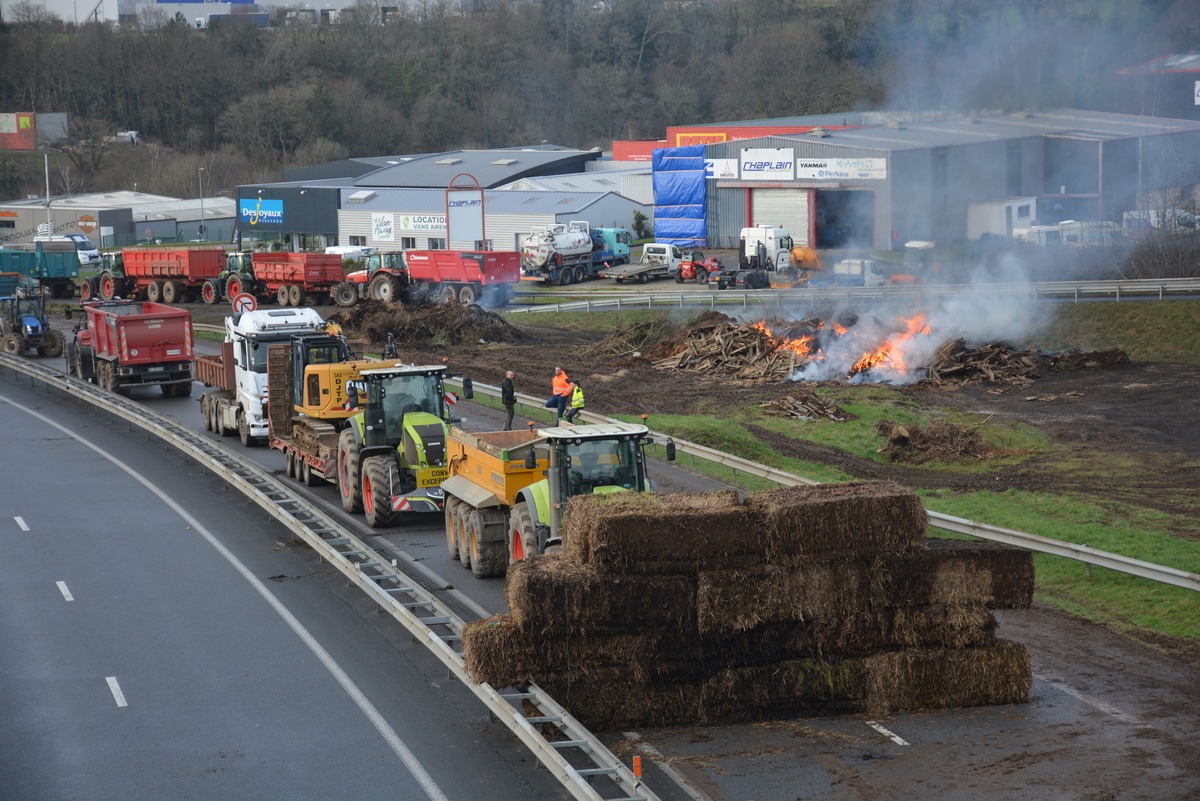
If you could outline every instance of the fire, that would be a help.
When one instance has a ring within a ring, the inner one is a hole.
[[[775,335],[771,328],[763,321],[752,323],[751,327],[765,334],[774,350],[786,350],[794,352],[799,356],[808,357],[812,356],[815,343],[815,336],[808,335],[797,338],[789,338]]]
[[[832,328],[835,334],[839,336],[842,336],[846,334],[848,330],[848,328],[835,322],[832,324]]]
[[[921,312],[911,318],[900,318],[905,324],[905,330],[890,335],[881,346],[865,353],[854,363],[849,372],[850,376],[881,366],[893,371],[903,373],[908,371],[902,352],[904,345],[917,335],[928,335],[932,331],[926,320],[925,314]]]

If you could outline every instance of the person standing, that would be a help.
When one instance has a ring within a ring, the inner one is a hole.
[[[557,408],[557,419],[561,420],[565,412],[566,406],[572,390],[572,385],[568,375],[561,366],[556,366],[554,376],[552,380],[552,394],[545,404],[545,408]]]
[[[569,423],[573,423],[575,416],[585,408],[585,401],[583,388],[577,380],[573,386],[572,392],[570,396],[569,407],[565,415],[565,420]]]
[[[511,430],[514,417],[516,400],[515,391],[513,380],[514,375],[513,371],[507,370],[501,385],[501,399],[507,415],[504,430]]]

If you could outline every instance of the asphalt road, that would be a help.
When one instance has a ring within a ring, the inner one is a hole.
[[[794,720],[748,726],[670,729],[605,735],[610,747],[622,757],[639,753],[653,760],[652,784],[663,797],[725,800],[802,799],[1047,799],[1172,801],[1200,797],[1200,757],[1194,714],[1200,693],[1195,669],[1129,643],[1114,634],[1045,609],[999,613],[1000,636],[1028,644],[1034,660],[1034,701],[1024,705],[897,715],[879,721],[856,716]],[[245,548],[267,562],[255,575],[286,577],[270,585],[291,592],[312,591],[310,615],[337,619],[328,635],[373,666],[386,663],[386,677],[375,679],[383,696],[401,680],[442,705],[418,714],[415,735],[397,727],[404,741],[435,739],[439,756],[490,754],[499,764],[487,769],[531,786],[486,785],[487,793],[447,791],[447,798],[555,797],[556,788],[541,788],[530,758],[497,726],[488,726],[481,706],[460,688],[446,687],[444,671],[378,616],[350,589],[327,574],[311,553],[276,541],[260,515],[225,523],[225,530],[237,530]],[[466,618],[504,611],[503,579],[477,580],[446,554],[441,518],[416,515],[397,528],[371,534],[375,545],[416,569],[428,586],[442,588]],[[200,429],[196,399],[165,399],[151,389],[141,396],[147,403]],[[185,489],[197,483],[196,468],[161,453],[162,463],[150,474]],[[655,465],[654,475],[667,491],[715,485],[675,466]],[[179,590],[203,609],[205,583],[183,584],[187,569],[160,569],[168,591]],[[465,403],[459,410],[471,430],[498,428],[496,412]],[[215,482],[208,486],[206,514],[230,516],[227,491]],[[111,487],[96,497],[99,507],[127,511],[129,491]],[[9,589],[0,589],[0,635],[8,642],[13,607]],[[290,675],[283,690],[267,687],[268,698],[308,699],[305,683],[294,693]],[[261,448],[245,451],[271,470],[282,472],[280,455]],[[10,580],[9,537],[0,537],[0,588]],[[313,496],[340,510],[333,486],[312,488]],[[52,470],[13,497],[47,497],[42,483]],[[14,441],[17,453],[37,447],[43,440],[32,434]],[[254,651],[235,641],[207,645],[217,650]],[[10,750],[6,735],[0,768],[7,771]],[[11,415],[0,405],[0,421],[9,432]],[[96,672],[123,678],[117,667],[104,666]],[[82,471],[83,459],[70,460],[69,474]],[[342,517],[346,524],[369,533],[358,519]],[[10,676],[10,655],[2,654],[0,666]],[[0,395],[10,396],[12,383],[0,381]],[[52,611],[59,602],[52,595],[41,602]],[[52,563],[43,550],[30,550],[32,555]],[[143,596],[138,604],[154,606],[157,599]],[[33,570],[14,571],[24,583]],[[218,610],[230,601],[220,592]],[[348,797],[344,790],[323,797]],[[232,437],[225,444],[243,450]],[[228,622],[235,633],[246,627]],[[95,514],[85,516],[93,530]],[[319,747],[319,733],[308,746]]]

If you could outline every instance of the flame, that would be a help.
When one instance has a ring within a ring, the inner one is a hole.
[[[848,330],[848,328],[839,324],[835,322],[832,326],[834,333],[840,337],[846,334]]]
[[[932,331],[926,320],[925,314],[921,312],[911,318],[900,318],[905,324],[905,330],[891,335],[881,346],[865,353],[853,364],[849,373],[850,376],[879,367],[884,367],[895,372],[904,373],[908,371],[902,352],[903,346],[918,334],[927,336]]]
[[[815,343],[815,336],[808,335],[797,338],[789,338],[776,335],[764,320],[751,324],[751,327],[763,333],[767,337],[772,350],[784,350],[791,351],[802,357],[809,357],[813,355],[813,347]]]

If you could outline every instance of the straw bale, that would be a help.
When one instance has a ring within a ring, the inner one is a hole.
[[[538,665],[532,637],[506,615],[498,615],[483,620],[470,622],[463,628],[462,643],[464,660],[466,669],[477,683],[487,683],[495,687],[520,686],[534,680]]]
[[[765,540],[767,561],[771,564],[790,565],[817,559],[854,559],[879,555],[903,553],[923,547],[928,517],[918,497],[899,485],[887,482],[849,482],[845,483],[781,488],[753,494],[748,499],[748,505]]]
[[[686,576],[625,576],[601,574],[593,566],[576,563],[565,557],[548,556],[522,560],[509,567],[506,589],[508,604],[513,620],[538,635],[572,632],[604,633],[670,629],[681,632],[696,632],[696,579]]]
[[[1001,544],[943,539],[929,539],[925,550],[878,560],[878,581],[882,595],[880,602],[892,605],[961,604],[983,603],[994,609],[1029,608],[1034,590],[1034,564],[1031,552]]]
[[[843,562],[815,562],[792,567],[768,566],[743,570],[705,571],[698,576],[697,599],[698,626],[701,632],[751,630],[764,623],[799,621],[815,617],[828,617],[838,611],[848,613],[866,608],[869,596],[870,562],[858,560]]]
[[[626,574],[695,574],[704,569],[747,566],[761,562],[762,546],[751,524],[751,517],[734,490],[709,493],[678,493],[668,494],[622,493],[576,496],[568,503],[563,524],[563,548],[568,558],[581,563],[594,565],[604,572]]]
[[[862,690],[861,709],[871,714],[887,714],[895,712],[1029,702],[1032,688],[1032,668],[1028,651],[1023,645],[1003,641],[987,647],[941,650],[910,649],[881,653],[862,659],[859,666]]]
[[[598,732],[639,728],[652,728],[708,722],[715,723],[722,721],[708,719],[704,713],[701,702],[703,683],[699,681],[679,683],[647,685],[628,678],[612,682],[570,681],[563,677],[551,677],[540,685],[546,690],[588,729]]]

